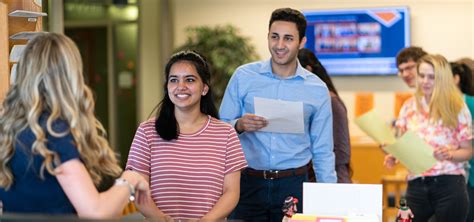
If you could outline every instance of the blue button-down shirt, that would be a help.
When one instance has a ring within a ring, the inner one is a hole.
[[[333,151],[332,116],[330,97],[326,85],[315,75],[305,69],[298,63],[295,75],[286,78],[282,78],[274,74],[271,67],[271,60],[247,64],[239,67],[230,80],[220,107],[220,115],[221,119],[232,124],[246,113],[255,114],[254,97],[303,102],[304,118],[304,134],[282,133],[263,132],[259,131],[253,132],[244,132],[239,135],[249,167],[260,170],[281,170],[300,167],[306,164],[312,159],[318,182],[324,182],[337,183],[335,168],[335,159]]]

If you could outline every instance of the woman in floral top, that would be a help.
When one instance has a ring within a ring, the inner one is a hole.
[[[433,214],[437,221],[464,221],[467,215],[468,201],[464,175],[465,177],[464,163],[471,159],[472,153],[471,139],[472,135],[472,121],[470,112],[463,100],[462,95],[454,83],[453,77],[449,64],[445,58],[439,55],[426,55],[419,60],[417,66],[418,72],[415,96],[404,103],[395,126],[403,133],[409,130],[414,132],[433,148],[433,154],[437,162],[432,168],[418,175],[412,174],[408,175],[407,202],[414,215],[413,221],[427,221]],[[396,159],[390,155],[386,155],[384,165],[390,168],[396,164]]]

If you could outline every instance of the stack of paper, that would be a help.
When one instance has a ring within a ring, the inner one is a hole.
[[[26,45],[14,45],[10,53],[10,57],[9,59],[11,63],[16,63],[18,62],[20,58],[23,53],[23,52],[26,47]]]
[[[369,216],[328,216],[300,214],[295,214],[290,220],[289,218],[289,222],[378,222],[381,220],[376,216],[375,215]]]
[[[345,221],[335,219],[360,218],[376,218],[375,222],[380,222],[382,217],[382,184],[366,184],[316,183],[304,183],[303,184],[303,214],[308,215],[317,215],[321,220],[318,221]],[[345,220],[349,222],[354,220]]]
[[[10,36],[9,38],[13,40],[21,40],[23,39],[28,40],[32,39],[38,35],[39,34],[44,33],[42,32],[26,31],[24,32],[19,32]]]
[[[42,12],[38,12],[23,10],[16,10],[9,13],[9,16],[16,17],[40,17],[47,16],[47,13]]]
[[[420,174],[430,169],[437,162],[433,155],[433,148],[413,132],[408,131],[401,137],[397,141],[389,128],[376,112],[373,110],[366,113],[355,120],[355,123],[365,132],[378,143],[388,145],[382,148],[387,152],[391,154],[395,157],[413,173]]]

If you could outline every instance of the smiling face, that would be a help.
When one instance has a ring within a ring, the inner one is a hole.
[[[432,95],[435,83],[435,75],[434,68],[431,64],[423,62],[419,65],[418,70],[417,81],[418,87],[424,95],[426,100],[429,102]]]
[[[207,94],[209,87],[205,84],[203,82],[195,67],[191,62],[185,61],[179,61],[172,65],[170,71],[167,84],[168,96],[175,106],[175,110],[186,111],[196,110],[194,109],[200,110],[201,97]]]
[[[398,73],[399,75],[410,88],[414,88],[416,85],[416,77],[417,71],[416,66],[417,66],[416,62],[412,60],[408,60],[407,62],[401,63],[398,67],[399,71]]]
[[[299,49],[303,47],[306,41],[305,36],[300,42],[297,26],[294,22],[280,21],[274,21],[270,27],[268,35],[268,45],[270,52],[272,56],[272,64],[279,66],[283,66],[296,65],[297,54]]]

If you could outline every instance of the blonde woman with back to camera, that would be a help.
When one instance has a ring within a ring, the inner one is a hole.
[[[3,203],[3,212],[8,213],[59,214],[76,214],[82,218],[111,218],[118,217],[128,202],[136,197],[139,202],[145,201],[149,191],[148,183],[138,173],[130,171],[121,172],[116,155],[107,142],[104,129],[94,114],[95,103],[90,89],[84,83],[81,57],[78,49],[71,39],[63,35],[52,33],[44,33],[29,41],[18,64],[17,78],[8,93],[0,111],[0,198]],[[109,190],[99,193],[96,188],[104,176],[120,176]]]

